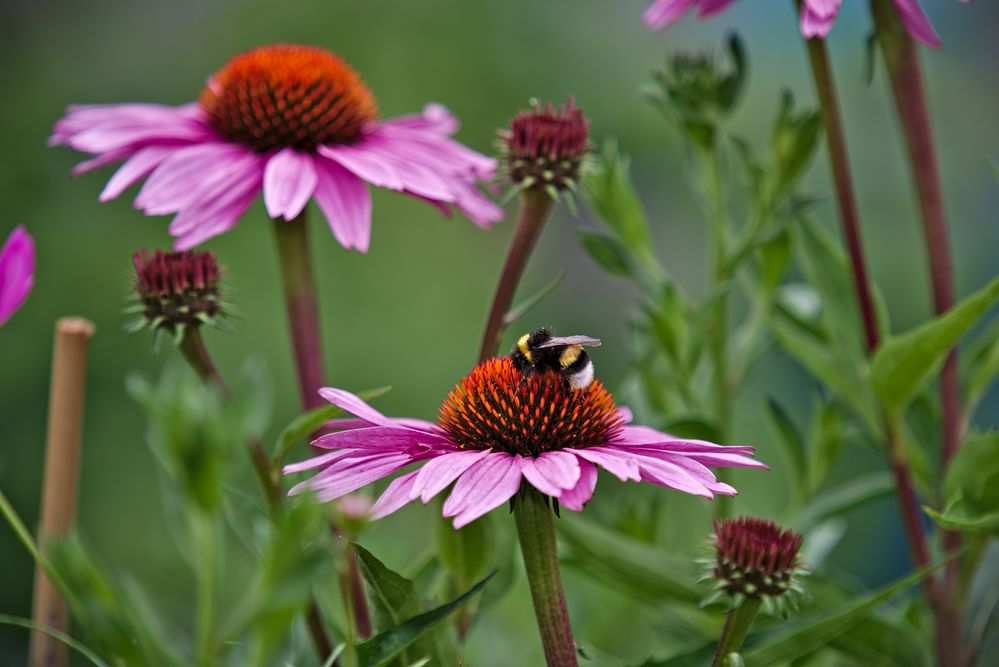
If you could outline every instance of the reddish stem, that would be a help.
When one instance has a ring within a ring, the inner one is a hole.
[[[521,208],[514,234],[494,295],[480,351],[480,362],[492,357],[497,353],[505,327],[504,317],[509,310],[528,260],[552,205],[552,201],[547,192],[538,188],[531,188],[523,191],[521,195]]]

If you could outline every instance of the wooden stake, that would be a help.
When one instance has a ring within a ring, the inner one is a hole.
[[[87,346],[96,329],[90,321],[79,318],[62,318],[56,322],[47,434],[46,455],[38,542],[44,554],[49,538],[66,536],[75,520],[85,386]],[[41,569],[36,567],[33,610],[33,618],[36,623],[64,632],[68,631],[68,611],[65,603]],[[31,637],[29,667],[65,667],[68,663],[68,650],[66,644],[40,632],[33,632]]]

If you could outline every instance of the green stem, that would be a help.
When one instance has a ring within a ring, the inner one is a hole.
[[[522,191],[520,198],[521,207],[517,224],[496,288],[484,333],[479,357],[480,361],[493,357],[498,351],[505,328],[504,317],[509,310],[529,258],[551,209],[552,201],[548,193],[539,188],[532,188]]]
[[[749,598],[736,609],[729,612],[711,667],[722,667],[725,663],[725,659],[729,654],[738,652],[761,606],[761,600],[757,598]]]
[[[318,308],[314,276],[309,249],[306,216],[304,212],[292,221],[274,220],[275,239],[278,252],[285,301],[302,405],[307,410],[319,407],[323,402],[317,391],[324,386],[324,369]]]
[[[557,542],[550,510],[543,495],[528,485],[515,497],[514,512],[520,545],[546,660],[549,667],[576,667],[578,663],[562,586],[557,551]]]
[[[700,148],[705,177],[706,193],[711,237],[709,251],[709,264],[712,268],[711,283],[713,289],[717,290],[730,278],[727,254],[727,212],[718,147],[713,141],[710,147]],[[715,316],[711,321],[709,332],[709,347],[713,369],[714,408],[719,441],[724,445],[731,436],[733,414],[732,403],[732,388],[730,384],[728,349],[728,296],[722,293],[716,296]],[[728,496],[721,495],[716,498],[715,511],[716,519],[724,518],[729,514],[731,502]],[[715,472],[718,481],[729,483],[729,473],[722,469]]]
[[[0,489],[0,511],[34,561],[42,566],[43,559],[39,549],[31,534],[13,507],[4,493]]]
[[[196,662],[201,667],[210,667],[215,664],[215,638],[216,632],[218,579],[221,557],[215,517],[207,513],[199,512],[191,516],[191,527],[194,538],[196,557],[194,567],[197,586],[197,609]]]

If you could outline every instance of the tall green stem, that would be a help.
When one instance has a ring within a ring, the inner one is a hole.
[[[730,611],[726,619],[721,638],[712,662],[712,667],[723,667],[726,658],[729,654],[738,652],[761,606],[761,600],[757,598],[749,598],[735,610]]]
[[[891,0],[870,0],[880,48],[888,70],[898,116],[908,151],[910,167],[920,209],[931,280],[935,313],[940,314],[949,310],[954,304],[954,282],[942,185],[932,133],[932,126],[917,47],[903,24]],[[957,585],[959,564],[953,560],[947,567],[943,586],[935,607],[940,665],[947,667],[963,664],[959,603],[954,594]],[[961,414],[957,352],[952,349],[941,371],[939,387],[942,412],[941,427],[940,480],[944,478],[947,469],[961,442]],[[961,538],[957,532],[945,531],[943,537],[944,551],[951,552],[960,548]]]
[[[520,545],[546,660],[549,667],[576,667],[578,663],[561,581],[557,551],[557,542],[551,512],[542,495],[531,486],[526,491],[515,498],[514,512]]]
[[[317,392],[324,384],[324,363],[322,351],[319,315],[315,284],[308,239],[305,211],[292,221],[274,220],[275,237],[278,253],[286,308],[302,404],[306,411],[318,407],[323,403]]]
[[[713,140],[710,146],[698,148],[703,166],[711,238],[709,242],[709,265],[711,269],[711,285],[715,290],[722,288],[729,278],[727,238],[727,209],[718,146]],[[732,390],[729,373],[728,336],[728,297],[723,291],[714,296],[717,300],[714,305],[715,315],[711,320],[709,349],[713,366],[713,377],[714,407],[719,441],[724,444],[731,436],[733,414],[732,403]],[[720,495],[715,499],[715,518],[724,518],[729,514],[730,500],[728,496]],[[728,472],[723,470],[715,471],[719,482],[728,482]]]
[[[529,258],[539,236],[552,205],[552,201],[547,192],[539,188],[532,188],[522,191],[520,198],[521,207],[517,224],[496,288],[484,333],[479,357],[481,362],[497,354],[505,328],[504,317],[509,310]]]
[[[196,556],[194,566],[197,585],[196,660],[199,667],[212,667],[215,663],[215,645],[220,564],[221,560],[219,530],[215,516],[201,511],[191,514],[191,528]]]

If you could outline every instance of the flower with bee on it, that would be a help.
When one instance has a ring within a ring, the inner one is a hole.
[[[338,388],[323,388],[319,394],[354,417],[329,424],[341,430],[318,437],[312,445],[330,452],[285,467],[286,474],[315,470],[315,475],[292,488],[292,494],[312,489],[321,501],[331,501],[416,464],[415,468],[395,477],[373,507],[371,519],[379,519],[418,499],[425,503],[453,485],[442,511],[458,529],[514,498],[524,484],[532,486],[559,506],[579,512],[593,495],[600,467],[623,481],[646,482],[707,498],[737,493],[733,487],[716,479],[709,467],[768,467],[752,459],[753,447],[719,445],[704,441],[678,438],[649,427],[631,424],[631,412],[618,406],[599,379],[573,390],[561,372],[544,367],[525,374],[509,356],[490,359],[477,366],[451,390],[439,409],[437,423],[417,419],[386,417],[352,394]]]

